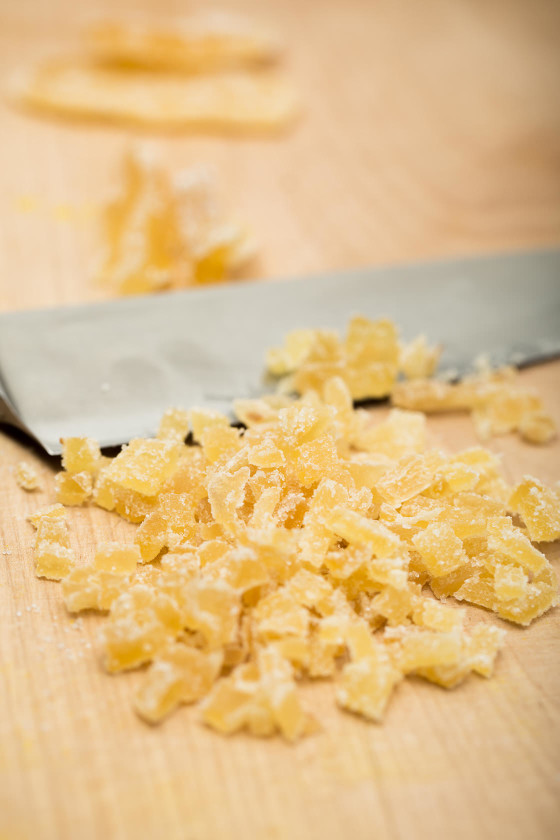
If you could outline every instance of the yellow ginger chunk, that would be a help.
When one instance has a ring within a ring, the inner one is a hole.
[[[451,689],[463,682],[468,675],[473,672],[488,678],[492,675],[497,654],[502,646],[505,635],[505,631],[490,625],[479,623],[472,628],[468,635],[463,636],[461,656],[457,664],[435,665],[417,669],[416,674],[445,688]]]
[[[160,422],[157,434],[157,439],[166,440],[182,444],[190,431],[188,412],[177,408],[170,408],[164,414]]]
[[[541,445],[546,444],[553,440],[557,434],[557,429],[556,424],[552,416],[547,412],[540,409],[533,411],[529,411],[523,414],[519,422],[518,427],[521,437],[528,442]]]
[[[509,601],[522,598],[527,593],[528,578],[522,567],[501,563],[497,563],[494,570],[494,590],[499,601]]]
[[[140,551],[142,563],[153,561],[165,547],[173,547],[194,534],[194,509],[192,497],[186,493],[160,493],[158,505],[143,521],[137,530],[134,539]]]
[[[338,536],[350,543],[361,543],[370,546],[374,554],[380,557],[393,557],[398,553],[400,546],[400,540],[387,526],[377,520],[371,520],[352,510],[335,508],[329,512],[325,512],[322,518],[324,526],[331,530]]]
[[[62,471],[55,475],[55,492],[57,501],[68,506],[78,506],[82,505],[89,500],[92,494],[92,478],[90,473],[85,471],[73,474]]]
[[[496,656],[503,644],[505,636],[505,631],[497,627],[491,625],[479,623],[472,628],[465,642],[466,652],[472,670],[484,677],[488,678],[492,675]]]
[[[72,549],[58,542],[42,541],[37,544],[34,551],[35,563],[35,572],[38,577],[43,577],[53,580],[60,580],[68,574],[75,562],[75,556]]]
[[[429,487],[434,482],[434,469],[438,459],[433,453],[427,456],[419,455],[412,455],[401,459],[395,468],[385,473],[376,484],[376,491],[390,504],[398,508],[402,503],[411,499]]]
[[[165,19],[136,18],[100,20],[85,31],[86,45],[98,61],[105,63],[161,70],[182,70],[190,72],[216,71],[225,67],[242,65],[257,66],[277,59],[281,48],[277,36],[251,20],[240,15],[222,11],[196,11],[165,24]]]
[[[208,694],[220,672],[224,656],[221,651],[204,652],[196,648],[177,642],[170,644],[158,653],[149,668],[141,685],[134,698],[134,705],[137,712],[143,719],[151,723],[157,723],[169,714],[181,703],[192,703]]]
[[[455,631],[447,632],[438,632],[416,627],[398,627],[386,631],[385,637],[393,648],[392,652],[393,658],[400,670],[404,673],[409,673],[424,667],[456,665],[460,661],[462,649],[461,634]]]
[[[545,556],[533,546],[521,530],[515,527],[509,517],[493,517],[488,520],[487,526],[488,536],[488,545],[491,550],[499,552],[512,562],[518,564],[531,573],[537,573],[543,570],[548,562]]]
[[[200,550],[201,564],[205,567],[204,576],[206,580],[222,581],[238,592],[245,592],[264,585],[270,581],[270,574],[266,565],[258,557],[257,552],[250,548],[240,548],[228,550],[229,546],[216,540],[213,547],[211,542],[204,543]],[[218,555],[211,559],[207,559],[211,545],[214,553]]]
[[[426,598],[421,599],[416,599],[416,602],[413,613],[413,619],[414,623],[425,628],[445,633],[449,633],[462,628],[464,621],[464,610],[451,607]]]
[[[135,439],[125,446],[108,467],[105,473],[106,478],[120,487],[147,496],[154,496],[160,491],[164,483],[173,473],[178,461],[181,450],[180,446],[172,441]]]
[[[35,513],[28,516],[27,518],[35,528],[38,528],[39,524],[43,518],[48,519],[60,519],[66,522],[66,512],[64,507],[61,503],[57,503],[44,508],[40,509]]]
[[[409,623],[409,618],[415,607],[418,597],[416,593],[408,589],[386,586],[384,590],[373,599],[372,606],[376,613],[386,619],[389,626],[394,626]]]
[[[39,476],[35,468],[27,462],[21,461],[15,466],[14,474],[17,484],[23,489],[27,491],[33,491],[40,488]]]
[[[509,500],[508,505],[512,511],[519,514],[526,526],[531,540],[536,541],[553,541],[560,538],[560,492],[546,486],[537,479],[531,476],[524,476],[523,480],[515,486]]]
[[[427,343],[425,335],[420,335],[412,341],[407,344],[400,345],[399,360],[399,368],[407,379],[419,379],[432,377],[437,367],[441,353],[441,347],[430,347]]]
[[[557,432],[552,418],[544,409],[540,398],[515,384],[515,372],[510,367],[494,371],[485,370],[468,377],[457,383],[451,383],[424,378],[396,384],[391,395],[393,404],[401,408],[428,412],[455,411],[471,411],[477,432],[481,438],[485,439],[494,434],[502,434],[513,431],[519,431],[523,438],[535,443],[547,443]]]
[[[114,511],[123,518],[134,523],[139,523],[155,508],[157,501],[156,496],[147,496],[137,492],[120,486],[110,478],[112,463],[103,466],[100,470],[95,483],[92,500],[96,505],[110,511]]]
[[[424,565],[432,577],[439,577],[447,575],[465,564],[468,560],[461,541],[456,535],[450,525],[444,522],[437,522],[430,524],[422,531],[413,536],[412,541],[415,547],[420,554]]]
[[[385,646],[365,632],[359,644],[351,644],[351,661],[343,667],[341,677],[336,688],[337,703],[343,708],[377,722],[382,720],[390,697],[395,687],[402,678],[402,674],[393,664]]]
[[[354,443],[357,448],[366,451],[385,455],[394,460],[398,460],[406,456],[421,453],[426,447],[426,422],[425,415],[416,412],[392,409],[385,421],[367,427],[357,435]]]
[[[98,443],[92,439],[84,437],[67,437],[62,440],[62,466],[68,473],[75,474],[85,472],[95,476],[101,464],[101,453]]]
[[[221,581],[203,580],[193,580],[187,586],[183,608],[183,619],[184,625],[191,630],[200,632],[205,639],[208,649],[215,650],[228,644],[235,642],[238,633],[241,604],[239,593],[227,584]]]
[[[129,574],[135,572],[137,564],[141,561],[139,548],[135,545],[127,545],[116,542],[107,542],[99,545],[96,551],[93,563],[95,569],[99,570]]]
[[[206,724],[226,735],[245,729],[257,736],[268,737],[278,730],[288,741],[295,741],[312,729],[313,722],[300,703],[293,678],[293,671],[289,662],[283,659],[275,649],[271,647],[260,650],[256,661],[240,666],[228,677],[220,679],[201,705],[203,719]]]
[[[309,631],[310,616],[308,611],[295,600],[291,591],[285,587],[266,596],[260,601],[255,609],[254,615],[259,635],[264,639],[270,639],[288,636],[305,637]]]
[[[34,517],[36,524],[35,543],[34,547],[35,569],[37,577],[43,577],[53,580],[59,580],[65,577],[73,566],[75,561],[74,551],[70,548],[69,533],[64,514],[59,514],[58,507],[54,506],[43,512],[38,518]]]
[[[558,603],[558,581],[552,567],[548,564],[528,583],[524,593],[521,597],[508,600],[499,600],[494,587],[494,577],[491,571],[482,569],[469,576],[453,594],[457,600],[464,600],[477,605],[496,612],[500,617],[517,624],[527,626],[534,620]]]
[[[269,70],[253,73],[234,70],[208,74],[156,73],[139,69],[133,73],[124,69],[93,63],[80,57],[52,59],[24,69],[12,78],[10,91],[13,98],[39,111],[74,118],[78,117],[124,125],[188,130],[201,129],[228,133],[276,131],[284,128],[293,121],[298,111],[297,99],[291,85],[277,73]]]
[[[109,618],[101,632],[104,649],[104,663],[107,670],[113,672],[136,667],[152,660],[156,654],[178,635],[182,625],[179,609],[173,599],[143,584],[134,584],[112,603]]]
[[[118,571],[99,569],[92,565],[74,567],[62,581],[62,589],[65,605],[69,612],[75,613],[88,609],[105,611],[110,609],[114,601],[123,593],[127,591],[130,585],[130,581],[126,574]]]

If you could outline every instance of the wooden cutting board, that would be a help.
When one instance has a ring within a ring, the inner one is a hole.
[[[57,466],[14,435],[0,434],[0,840],[89,840],[94,838],[188,840],[237,837],[276,840],[355,838],[553,838],[559,830],[559,610],[550,612],[527,631],[511,627],[492,682],[473,678],[453,693],[410,679],[398,689],[382,727],[336,711],[330,685],[314,684],[305,691],[306,701],[323,723],[323,732],[295,746],[241,736],[225,740],[197,723],[195,710],[182,709],[159,728],[148,728],[136,718],[129,703],[138,675],[106,676],[99,666],[96,647],[97,618],[70,619],[61,604],[59,585],[33,577],[30,528],[24,516],[52,499],[52,476]],[[228,204],[253,225],[263,256],[252,272],[263,277],[443,255],[472,253],[552,243],[560,241],[560,6],[553,0],[383,2],[274,0],[266,4],[266,17],[284,33],[289,47],[287,65],[304,97],[306,114],[292,134],[271,141],[179,136],[160,140],[171,165],[203,161],[216,166]],[[37,119],[2,106],[0,113],[0,305],[8,309],[96,299],[104,294],[91,284],[95,206],[113,187],[117,161],[133,135],[123,131]],[[0,62],[2,72],[46,49],[71,49],[77,33],[76,3],[69,0],[4,0],[0,5]],[[511,480],[529,471],[550,482],[560,479],[560,444],[537,449],[507,436],[492,442]],[[125,536],[130,526],[97,509],[74,509],[70,514],[73,546],[88,557],[97,541]],[[522,381],[539,389],[560,424],[560,362],[523,373]],[[429,421],[433,442],[456,448],[475,442],[469,419],[456,417]],[[22,457],[39,467],[44,489],[27,495],[16,486],[11,469]],[[180,11],[181,3],[89,2],[89,13],[154,6],[162,12]],[[234,6],[263,15],[262,3],[245,1]],[[558,562],[557,547],[547,553]]]

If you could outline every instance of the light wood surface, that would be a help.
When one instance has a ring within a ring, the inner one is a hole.
[[[405,838],[553,838],[559,834],[560,735],[559,610],[551,612],[526,631],[510,627],[494,680],[472,679],[452,693],[411,679],[398,689],[383,726],[373,726],[335,710],[330,685],[315,684],[305,689],[306,700],[323,723],[323,732],[292,748],[278,740],[224,739],[197,724],[195,711],[184,708],[157,729],[138,721],[129,703],[138,675],[108,677],[98,665],[95,616],[73,622],[62,607],[58,584],[35,579],[32,569],[32,532],[24,516],[52,499],[52,476],[57,466],[20,439],[0,432],[0,840],[35,840],[256,838],[262,840]],[[289,46],[286,64],[305,101],[305,115],[291,135],[268,140],[174,136],[160,141],[173,166],[201,161],[216,165],[227,203],[252,224],[263,254],[252,272],[267,277],[443,255],[514,249],[560,242],[560,5],[554,0],[476,0],[259,2],[246,1],[234,7],[260,14],[282,31]],[[96,299],[103,294],[90,283],[90,268],[95,251],[94,207],[113,187],[117,161],[132,135],[125,131],[37,119],[2,106],[0,113],[0,307],[10,309]],[[72,48],[79,26],[75,1],[0,0],[0,69],[2,73],[46,50]],[[549,482],[560,479],[560,443],[538,449],[508,437],[492,441],[512,479],[530,471]],[[73,545],[87,557],[96,542],[125,535],[129,525],[97,509],[74,509],[70,515]],[[524,372],[522,380],[540,390],[560,424],[560,362]],[[468,418],[430,420],[432,440],[457,448],[475,442]],[[23,457],[40,468],[44,490],[27,495],[16,486],[11,469]],[[87,14],[142,7],[142,3],[88,2]],[[182,3],[159,2],[161,13],[182,10]]]

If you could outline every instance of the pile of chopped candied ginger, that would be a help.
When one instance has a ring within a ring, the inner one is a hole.
[[[303,704],[298,686],[306,680],[333,679],[339,707],[379,722],[400,682],[411,674],[451,689],[473,674],[490,677],[505,629],[482,621],[466,626],[462,602],[480,606],[515,624],[528,625],[558,602],[558,582],[548,559],[535,545],[560,538],[560,494],[531,476],[510,487],[503,478],[498,457],[480,446],[451,454],[427,446],[425,414],[395,407],[381,422],[369,411],[353,407],[353,397],[376,396],[393,388],[398,370],[430,375],[435,353],[422,342],[393,349],[396,332],[385,323],[356,319],[350,325],[341,365],[310,368],[309,349],[317,337],[292,339],[291,357],[285,348],[270,353],[269,366],[277,375],[289,373],[302,396],[276,395],[235,404],[236,413],[244,428],[232,427],[227,417],[210,411],[171,409],[164,415],[156,439],[133,439],[114,459],[103,456],[95,442],[81,437],[64,440],[63,471],[56,476],[57,504],[35,515],[37,575],[62,580],[62,593],[69,613],[95,609],[106,614],[101,633],[102,660],[109,673],[147,666],[133,703],[140,717],[155,724],[181,704],[199,701],[202,720],[223,734],[245,729],[260,737],[277,732],[294,741],[317,725]],[[70,544],[64,506],[91,502],[138,525],[132,544],[102,543],[87,564],[77,563]],[[369,381],[354,373],[359,366],[369,366]]]

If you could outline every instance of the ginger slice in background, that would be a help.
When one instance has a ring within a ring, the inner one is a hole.
[[[125,157],[123,164],[123,190],[106,206],[103,216],[103,234],[105,252],[98,276],[99,281],[121,294],[138,294],[188,286],[222,281],[228,278],[253,256],[254,246],[245,228],[225,215],[218,200],[215,180],[206,168],[195,167],[173,175],[166,171],[152,146],[140,146],[132,149]]]
[[[132,17],[120,20],[114,19],[102,20],[91,25],[84,32],[86,50],[102,63],[161,70],[178,70],[192,72],[201,72],[241,66],[258,67],[278,59],[282,49],[280,41],[276,34],[258,25],[250,19],[231,12],[214,10],[194,12],[183,17],[168,20],[164,18]]]
[[[235,71],[202,75],[189,75],[118,69],[93,63],[80,57],[51,59],[20,71],[11,79],[10,92],[13,99],[35,109],[62,116],[165,130],[208,130],[227,134],[280,131],[292,123],[298,112],[297,98],[290,84],[273,70],[254,73]]]

